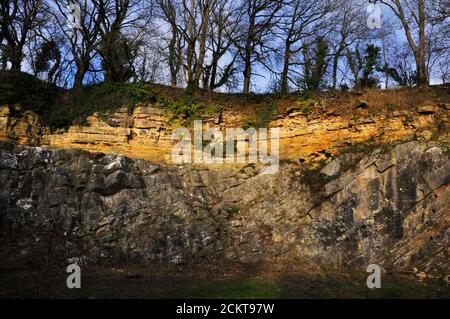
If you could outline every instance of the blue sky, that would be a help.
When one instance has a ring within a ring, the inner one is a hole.
[[[396,20],[390,11],[387,7],[383,5],[378,5],[381,9],[382,14],[381,19],[381,30],[386,31],[389,33],[394,34],[394,38],[399,42],[406,42],[404,30],[397,25],[396,24]],[[258,74],[252,75],[252,86],[251,88],[253,92],[265,92],[269,90],[269,83],[273,80],[273,76],[267,69],[260,65],[254,65],[253,72]],[[366,7],[361,7],[361,18],[366,22],[369,15]],[[431,77],[431,84],[439,83],[440,80],[435,77]],[[28,71],[31,69],[24,64],[24,70]],[[344,67],[344,58],[342,58],[341,66]],[[240,84],[237,89],[238,93],[241,89],[241,85]],[[222,62],[224,65],[227,61],[226,57]],[[376,44],[381,44],[376,40],[372,41]],[[280,65],[274,68],[280,71]],[[87,75],[87,80],[89,79],[89,75]],[[99,64],[97,60],[95,64]],[[159,27],[163,29],[164,31],[164,27]],[[368,0],[366,4],[369,4]],[[276,46],[280,46],[277,43]]]

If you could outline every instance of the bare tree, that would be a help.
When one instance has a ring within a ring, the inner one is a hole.
[[[203,87],[212,91],[228,83],[231,78],[236,72],[235,62],[237,55],[230,50],[235,39],[236,39],[239,23],[240,13],[238,6],[226,0],[220,0],[212,14],[210,21],[210,30],[207,42],[207,49],[210,56],[209,62],[204,66],[203,83]],[[227,54],[230,53],[229,62],[221,66],[220,62]]]
[[[134,67],[134,62],[140,47],[143,43],[145,29],[149,27],[152,13],[149,1],[135,0],[92,0],[98,14],[96,19],[96,23],[98,28],[99,40],[97,49],[102,59],[102,64],[104,75],[106,81],[126,81],[133,76],[135,72]]]
[[[361,9],[363,6],[364,1],[358,0],[355,1],[337,0],[334,6],[334,11],[330,18],[332,22],[331,31],[332,31],[329,35],[330,41],[329,41],[333,49],[332,70],[332,88],[336,90],[337,86],[338,70],[341,58],[347,50],[353,44],[366,38],[367,36],[367,28],[365,19],[361,18],[363,17]]]
[[[167,46],[163,48],[162,47],[163,51],[168,51],[166,60],[169,67],[170,77],[170,82],[172,86],[177,86],[178,82],[178,75],[180,71],[182,64],[182,42],[181,35],[178,28],[179,22],[179,3],[172,0],[158,0],[159,17],[167,23],[169,31],[167,32],[169,36],[168,38],[162,36],[165,41],[167,42]]]
[[[34,28],[41,23],[43,19],[44,5],[43,0],[0,0],[0,25],[2,37],[6,42],[6,44],[2,49],[4,59],[10,62],[12,71],[20,71],[24,54],[23,50],[26,43],[29,39],[30,34]]]
[[[188,88],[198,88],[200,80],[204,71],[204,64],[206,56],[206,48],[209,29],[209,21],[218,3],[218,0],[182,0],[184,11],[183,18],[186,28],[180,28],[183,37],[186,43],[185,59],[183,65],[185,71]]]
[[[176,83],[178,68],[181,62],[188,88],[198,89],[202,75],[203,77],[207,50],[207,42],[211,18],[219,0],[159,0],[159,6],[164,18],[169,24],[171,30],[171,34],[168,47],[169,51],[169,58],[168,58],[171,75],[171,80],[172,84]]]
[[[331,2],[327,0],[311,1],[292,0],[288,2],[284,8],[283,13],[284,19],[280,22],[281,36],[284,42],[283,67],[281,74],[281,85],[280,89],[282,93],[287,93],[289,88],[289,82],[294,81],[289,76],[292,67],[302,63],[293,58],[304,49],[309,38],[320,33],[324,28],[328,21],[324,19],[331,9]]]
[[[450,56],[448,55],[447,55],[442,58],[442,59],[438,61],[438,64],[439,76],[442,82],[442,84],[446,84],[450,83]]]
[[[44,79],[50,83],[56,84],[61,78],[64,71],[63,66],[66,62],[67,52],[67,46],[63,35],[53,17],[50,13],[51,7],[47,5],[45,8],[44,22],[38,25],[33,29],[32,36],[28,42],[27,47],[27,59],[35,75]]]
[[[399,86],[404,87],[410,87],[416,85],[416,73],[413,67],[414,63],[414,57],[407,43],[393,43],[393,50],[396,54],[389,55],[389,73],[392,78],[397,82]]]
[[[87,0],[84,0],[75,2],[71,0],[52,0],[57,10],[54,14],[55,20],[58,24],[65,38],[69,45],[72,57],[72,61],[76,67],[73,83],[74,88],[81,88],[85,75],[89,70],[93,58],[96,53],[96,49],[98,42],[99,26],[97,22],[98,12],[96,6]],[[73,17],[68,9],[73,5],[77,6],[80,10],[80,17],[75,17],[78,21],[72,21]],[[71,21],[76,24],[70,24]]]
[[[89,81],[163,81],[175,86],[185,85],[194,89],[203,88],[211,92],[224,87],[236,89],[241,84],[243,93],[249,93],[255,77],[269,71],[272,88],[286,94],[291,86],[298,85],[306,89],[319,89],[328,87],[327,79],[332,79],[331,88],[336,89],[340,82],[355,81],[355,87],[369,86],[384,77],[384,86],[389,88],[391,78],[401,86],[414,84],[423,86],[438,80],[448,81],[448,69],[450,29],[450,0],[378,0],[390,13],[382,19],[386,26],[386,18],[392,19],[405,32],[405,40],[400,39],[391,29],[370,31],[366,24],[367,0],[154,0],[0,0],[0,69],[16,71],[25,70],[44,80],[66,86],[72,84],[77,89]],[[376,64],[366,60],[376,56],[383,60],[374,68],[368,66]],[[365,51],[371,43],[380,47],[379,53],[372,47]],[[405,51],[402,42],[409,48],[410,54]]]
[[[160,42],[161,38],[161,34],[152,29],[152,32],[146,32],[142,40],[142,45],[140,46],[133,63],[135,71],[132,78],[134,82],[145,82],[158,83],[164,82],[165,78],[164,73],[165,54]]]
[[[270,40],[274,33],[274,28],[280,19],[279,13],[283,5],[283,0],[244,0],[242,7],[243,14],[242,16],[241,35],[235,44],[238,50],[240,56],[243,62],[243,77],[244,75],[243,92],[246,94],[250,92],[250,88],[253,65],[257,62],[262,63],[267,59],[269,55],[273,50],[269,45]]]
[[[426,24],[427,14],[432,12],[427,12],[427,7],[424,0],[380,0],[380,2],[387,6],[392,11],[402,24],[408,43],[414,55],[417,73],[417,84],[420,86],[426,86],[429,82],[429,77],[426,64]]]

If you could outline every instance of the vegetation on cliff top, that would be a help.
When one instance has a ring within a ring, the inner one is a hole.
[[[83,123],[86,118],[95,112],[104,113],[115,110],[120,107],[127,106],[131,108],[138,102],[152,102],[156,101],[156,95],[145,85],[141,84],[123,83],[105,82],[84,87],[78,90],[64,90],[55,86],[39,80],[32,76],[25,73],[18,73],[0,72],[0,104],[15,105],[20,105],[20,108],[15,108],[16,112],[19,111],[31,110],[40,116],[41,121],[53,129],[66,127],[73,123]]]
[[[321,113],[348,116],[354,116],[362,112],[367,115],[383,113],[389,115],[395,110],[408,110],[427,103],[447,103],[450,96],[448,87],[413,88],[392,90],[366,90],[359,92],[335,92],[301,91],[285,95],[275,94],[258,94],[214,93],[201,90],[194,91],[148,83],[136,83],[104,82],[83,87],[78,89],[66,90],[40,80],[29,74],[17,72],[0,71],[0,105],[21,105],[15,111],[20,112],[30,110],[38,114],[43,124],[48,125],[51,129],[66,128],[73,123],[82,124],[92,113],[106,114],[126,106],[131,113],[137,103],[149,103],[165,109],[171,114],[169,121],[187,121],[216,113],[223,109],[233,109],[243,115],[243,127],[266,127],[275,116],[283,116],[294,110],[299,111],[308,116]],[[362,99],[366,102],[365,108],[357,111],[355,107]]]
[[[154,92],[150,84],[136,83],[104,82],[87,86],[74,90],[64,90],[25,73],[0,72],[0,105],[20,105],[11,111],[18,113],[31,110],[40,116],[41,121],[52,129],[67,128],[71,123],[83,124],[88,117],[94,113],[105,114],[115,111],[119,108],[127,107],[130,114],[138,103],[154,103],[172,113],[172,119],[184,118],[195,119],[200,118],[205,113],[211,113],[216,111],[215,107],[197,102],[194,98],[186,94],[176,100],[170,100]]]

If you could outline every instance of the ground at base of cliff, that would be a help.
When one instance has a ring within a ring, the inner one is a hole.
[[[81,289],[68,289],[65,282],[68,275],[65,268],[51,266],[47,267],[9,266],[3,265],[0,269],[0,298],[258,298],[441,298],[450,299],[450,285],[437,277],[420,278],[417,274],[407,272],[383,273],[381,279],[381,289],[369,289],[366,285],[367,273],[363,270],[348,270],[336,268],[325,268],[301,262],[268,261],[257,263],[246,264],[238,263],[205,263],[193,265],[169,265],[165,264],[133,265],[81,266]]]

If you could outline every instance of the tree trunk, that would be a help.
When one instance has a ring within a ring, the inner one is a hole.
[[[217,59],[213,54],[213,63],[211,69],[210,79],[209,84],[209,90],[212,92],[214,90],[215,82],[217,74]]]
[[[340,52],[336,52],[334,55],[333,59],[332,74],[332,81],[333,81],[332,85],[332,89],[335,90],[336,90],[337,84],[337,74],[338,64],[340,56]]]
[[[385,89],[388,89],[389,83],[389,72],[388,67],[387,56],[386,47],[384,39],[383,40],[383,60],[384,64],[385,82]]]
[[[254,47],[255,46],[251,44],[254,38],[255,22],[255,15],[251,16],[250,15],[248,32],[245,47],[244,72],[243,70],[244,79],[243,88],[243,93],[246,94],[250,93],[251,69],[251,58],[253,53]]]
[[[250,93],[251,70],[251,58],[253,49],[250,42],[252,40],[248,39],[246,45],[245,50],[244,69],[243,73],[244,77],[243,89],[243,93],[246,94]]]
[[[22,48],[16,47],[11,50],[10,63],[11,61],[11,71],[14,72],[18,72],[21,70],[22,54]]]
[[[74,83],[73,87],[74,89],[78,89],[82,88],[83,81],[89,64],[85,65],[84,63],[77,63],[77,71],[74,77]]]
[[[337,74],[339,62],[340,57],[342,56],[345,49],[345,43],[344,39],[346,39],[346,36],[345,38],[343,34],[343,41],[341,41],[333,57],[333,64],[332,69],[333,67],[332,74],[333,82],[332,86],[333,90],[336,90],[337,88]]]
[[[16,60],[11,60],[11,71],[14,72],[19,72],[21,69],[21,62]]]
[[[289,40],[285,40],[285,44],[284,64],[281,76],[281,93],[283,94],[287,94],[289,90],[288,75],[289,71],[290,59],[290,49],[291,45]]]
[[[244,94],[248,94],[250,91],[251,70],[250,58],[248,52],[245,61],[245,66],[243,74],[244,74],[243,92]]]
[[[58,52],[56,52],[56,59],[55,63],[51,69],[49,71],[47,75],[47,81],[51,83],[56,83],[56,81],[57,77],[55,75],[59,69],[61,64],[61,57],[58,50]]]
[[[417,76],[418,86],[428,86],[428,77],[425,58],[425,5],[424,0],[418,0],[419,20],[419,47],[416,56],[417,72]]]
[[[171,80],[171,85],[175,87],[177,86],[177,76],[178,70],[177,65],[176,46],[176,40],[177,34],[175,28],[175,26],[172,26],[172,37],[169,46],[169,64]]]
[[[417,45],[413,36],[409,22],[406,16],[402,5],[399,1],[395,1],[397,11],[390,6],[399,19],[403,26],[408,43],[414,55],[416,65],[417,77],[416,81],[418,86],[428,86],[428,78],[425,57],[425,0],[418,0],[418,13],[419,35],[419,45]],[[386,4],[383,0],[382,2]]]
[[[208,32],[208,30],[209,8],[208,8],[203,12],[202,23],[200,28],[199,45],[199,49],[198,60],[196,64],[196,69],[194,73],[194,77],[198,87],[202,74],[203,74],[204,70],[204,62],[206,54],[206,44]]]
[[[171,86],[176,87],[177,85],[177,77],[176,73],[171,73]]]
[[[198,83],[195,83],[195,60],[194,62],[195,54],[195,39],[196,41],[194,30],[194,22],[190,17],[187,22],[187,30],[188,38],[186,39],[188,43],[186,51],[186,63],[185,67],[186,71],[186,80],[188,89],[194,89],[198,88]],[[195,2],[192,0],[190,0],[190,12],[195,12]]]
[[[74,89],[78,89],[82,87],[83,77],[84,77],[81,73],[77,71],[77,72],[74,78],[74,83],[73,87]]]

